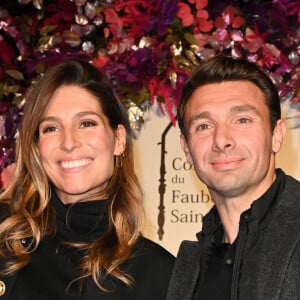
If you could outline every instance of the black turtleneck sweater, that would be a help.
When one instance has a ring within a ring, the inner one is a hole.
[[[122,269],[134,278],[135,284],[131,288],[111,277],[107,278],[103,285],[114,288],[112,292],[104,292],[98,289],[90,277],[84,281],[81,294],[78,287],[78,281],[70,285],[71,282],[79,277],[78,262],[81,256],[79,250],[65,245],[64,242],[88,242],[100,236],[105,232],[108,223],[106,211],[106,201],[91,201],[78,203],[74,205],[64,204],[54,195],[52,200],[56,216],[57,232],[55,236],[41,242],[38,247],[31,255],[31,262],[18,273],[9,300],[80,300],[109,299],[113,300],[122,299],[152,299],[165,299],[166,292],[174,261],[174,257],[160,246],[145,238],[141,237],[134,248],[132,258],[122,265]]]

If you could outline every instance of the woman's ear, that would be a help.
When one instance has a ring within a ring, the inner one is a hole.
[[[126,131],[125,127],[121,124],[119,124],[116,130],[116,137],[115,144],[114,155],[120,155],[124,153],[126,146]]]
[[[272,149],[274,153],[278,153],[281,148],[286,132],[286,124],[284,120],[282,119],[278,119],[280,120],[277,120],[275,127],[273,131],[272,142]]]

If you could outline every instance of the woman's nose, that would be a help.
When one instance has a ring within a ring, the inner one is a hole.
[[[78,147],[80,147],[81,143],[80,138],[78,134],[76,131],[72,129],[73,130],[64,130],[64,132],[62,136],[61,137],[61,146],[64,150],[68,151],[72,151],[74,149]]]

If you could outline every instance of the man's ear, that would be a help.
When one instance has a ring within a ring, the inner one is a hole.
[[[181,133],[180,138],[181,147],[184,152],[186,156],[187,161],[192,165],[193,165],[193,160],[191,156],[189,148],[188,143],[185,136],[182,134]]]
[[[283,143],[284,138],[286,134],[286,124],[284,120],[282,119],[278,119],[280,120],[277,120],[275,127],[273,131],[272,142],[272,149],[274,153],[278,153]]]
[[[126,146],[126,131],[125,127],[121,124],[119,124],[115,132],[116,136],[115,147],[114,151],[114,155],[120,155],[124,153]]]

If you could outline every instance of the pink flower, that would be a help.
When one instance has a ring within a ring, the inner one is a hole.
[[[113,9],[106,9],[104,12],[106,21],[109,25],[109,28],[112,34],[117,36],[123,27],[123,23],[121,19],[118,15],[116,11]]]
[[[209,20],[209,15],[208,11],[204,9],[208,4],[208,1],[206,0],[196,0],[196,7],[197,10],[196,13],[197,26],[200,31],[203,32],[208,32],[212,30],[213,28],[213,23]],[[193,1],[195,1],[195,0],[190,0],[190,2]]]
[[[13,49],[0,35],[0,60],[1,60],[6,63],[7,63],[13,60],[15,54]]]
[[[217,17],[215,21],[215,23],[216,27],[220,28],[224,28],[224,29],[230,26],[233,28],[239,28],[244,25],[245,22],[243,18],[238,15],[236,15],[236,9],[232,6],[230,5],[226,7],[222,13],[222,16]]]
[[[96,67],[100,69],[104,67],[107,63],[109,60],[109,56],[105,56],[105,55],[98,54],[98,56],[92,60],[92,64]]]
[[[5,189],[10,184],[14,174],[15,168],[16,167],[15,163],[13,163],[4,168],[3,169],[1,173],[1,183],[3,188]]]
[[[239,42],[243,41],[244,37],[243,31],[239,29],[239,28],[244,25],[245,22],[243,18],[237,15],[236,8],[232,7],[234,6],[228,5],[223,11],[221,15],[217,17],[215,21],[215,25],[217,28],[214,32],[213,34],[218,40],[222,42],[225,48],[231,41],[238,42]]]
[[[243,44],[243,47],[247,50],[252,53],[257,52],[258,49],[262,47],[264,43],[264,39],[268,36],[268,33],[263,33],[262,35],[259,31],[257,24],[255,22],[254,27],[254,32],[252,29],[248,28],[246,28],[245,40]]]
[[[177,15],[181,20],[184,27],[186,27],[191,26],[194,22],[194,17],[191,12],[191,8],[188,4],[181,2],[179,2],[178,5],[179,9],[177,13]]]
[[[195,26],[193,30],[194,33],[203,32],[209,32],[213,27],[213,26],[212,22],[207,19],[209,19],[209,15],[208,11],[204,9],[207,6],[208,2],[207,0],[189,0],[189,3],[195,6],[196,10],[195,16],[193,15],[191,6],[188,3],[180,2],[178,4],[179,9],[177,15],[181,20],[184,27],[188,27],[193,25],[194,24]]]

